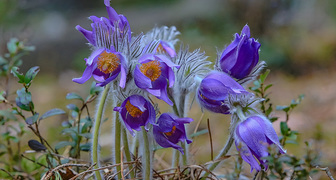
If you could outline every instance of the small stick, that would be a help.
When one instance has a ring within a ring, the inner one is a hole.
[[[213,157],[213,145],[211,132],[209,118],[207,120],[208,131],[210,140],[211,156],[211,160],[212,162],[214,158]]]

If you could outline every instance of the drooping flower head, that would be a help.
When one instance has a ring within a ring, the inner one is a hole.
[[[189,118],[179,118],[172,114],[164,113],[158,118],[157,123],[157,125],[153,126],[153,130],[154,138],[159,145],[165,148],[171,147],[176,149],[180,151],[183,155],[183,148],[178,145],[176,144],[181,141],[182,142],[186,141],[189,145],[189,143],[193,142],[187,138],[185,129],[184,124],[189,123],[193,121],[193,119]]]
[[[114,110],[119,112],[126,128],[128,129],[133,136],[135,136],[135,134],[133,130],[139,131],[141,130],[141,126],[145,126],[146,131],[150,128],[148,127],[149,123],[154,125],[155,121],[155,116],[156,116],[154,108],[150,102],[143,97],[139,95],[132,95],[125,99],[125,100],[121,105],[120,107],[115,107]]]
[[[237,150],[239,151],[242,158],[245,161],[251,166],[251,173],[255,168],[256,172],[261,170],[260,163],[267,169],[267,161],[261,157],[266,157],[269,155],[267,147],[274,144],[278,147],[280,153],[285,153],[280,144],[279,139],[275,131],[272,126],[271,122],[265,117],[260,115],[254,115],[249,117],[241,123],[237,125],[235,132],[235,142]]]
[[[167,56],[163,55],[145,54],[139,58],[138,62],[140,63],[136,65],[134,72],[134,81],[137,86],[142,89],[146,89],[149,93],[164,101],[169,105],[173,105],[172,101],[169,98],[167,94],[167,79],[169,82],[169,88],[173,87],[175,81],[175,77],[174,72],[172,68],[174,67],[179,68],[179,66],[171,62]]]
[[[126,79],[126,61],[124,57],[121,53],[114,51],[113,49],[99,48],[92,52],[92,53],[89,58],[85,58],[86,64],[86,68],[83,73],[82,77],[78,78],[74,78],[73,81],[82,84],[86,82],[88,80],[93,76],[96,81],[98,81],[97,86],[104,86],[113,80],[120,74],[120,84],[119,82],[120,87],[124,88],[125,87]]]
[[[89,19],[93,22],[91,23],[92,31],[87,30],[78,25],[77,24],[76,29],[82,33],[88,41],[91,44],[96,47],[101,47],[110,48],[113,35],[113,33],[117,30],[122,34],[127,35],[130,40],[131,38],[131,32],[129,24],[126,17],[122,15],[117,14],[117,13],[110,5],[110,1],[108,0],[104,0],[104,3],[106,7],[109,18],[107,18],[103,17],[99,18],[95,16],[90,16]],[[115,26],[117,25],[118,27]]]
[[[243,87],[228,75],[226,73],[214,71],[207,75],[201,82],[199,87],[197,91],[197,98],[201,106],[213,112],[217,113],[228,114],[229,112],[229,107],[225,104],[225,100],[227,99],[229,95],[231,95],[250,94]]]
[[[249,25],[245,25],[240,35],[236,32],[234,41],[228,46],[224,50],[220,58],[219,63],[222,70],[223,71],[229,74],[233,77],[237,79],[241,79],[249,75],[254,67],[256,66],[259,60],[259,49],[261,45],[254,38],[250,38],[250,30],[248,26]]]

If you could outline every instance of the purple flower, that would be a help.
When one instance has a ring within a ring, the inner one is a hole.
[[[197,91],[197,98],[201,106],[213,112],[217,113],[228,114],[229,112],[229,107],[226,105],[224,103],[228,96],[229,95],[250,94],[243,87],[228,75],[226,73],[220,72],[212,72],[204,78],[201,82],[199,87]]]
[[[226,48],[223,52],[220,59],[220,66],[223,71],[229,74],[234,78],[241,79],[249,75],[253,68],[257,65],[259,58],[258,52],[261,45],[254,38],[250,38],[250,30],[248,26],[249,25],[245,25],[240,35],[236,32],[234,41],[228,46]]]
[[[172,68],[175,67],[179,68],[179,66],[170,61],[167,56],[163,55],[146,54],[139,58],[138,62],[141,63],[136,65],[134,72],[134,79],[135,83],[138,87],[142,89],[146,89],[149,93],[164,101],[169,105],[173,105],[173,102],[168,98],[167,91],[167,79],[169,82],[169,88],[173,87],[175,81],[175,77],[174,72]]]
[[[120,73],[121,74],[120,79],[120,84],[119,82],[120,87],[124,88],[125,87],[126,79],[126,61],[124,57],[121,53],[114,51],[113,48],[111,50],[104,48],[99,48],[92,52],[92,53],[89,58],[85,58],[86,64],[86,68],[83,73],[82,77],[78,78],[74,78],[73,81],[82,84],[86,82],[88,80],[93,76],[95,80],[99,82],[96,86],[104,86],[116,78],[119,74]]]
[[[157,50],[160,52],[164,52],[166,53],[172,58],[176,56],[176,52],[174,48],[174,46],[167,42],[161,40],[159,44],[158,45]]]
[[[267,168],[267,161],[261,157],[267,157],[269,154],[267,150],[267,146],[274,144],[279,148],[280,153],[285,153],[285,150],[283,150],[279,142],[278,136],[272,126],[271,122],[265,117],[259,115],[255,115],[249,117],[244,121],[237,125],[235,132],[235,143],[238,151],[239,151],[242,158],[245,161],[251,166],[251,173],[255,169],[260,172],[261,168],[259,163],[263,165],[263,166]]]
[[[157,123],[157,125],[153,126],[153,130],[154,138],[159,145],[165,148],[171,147],[176,149],[180,151],[183,155],[183,148],[177,145],[177,144],[180,140],[181,142],[186,141],[189,145],[192,141],[187,138],[185,130],[184,124],[189,123],[193,121],[193,119],[189,118],[179,118],[172,114],[164,113],[158,118]]]
[[[111,43],[107,42],[113,37],[110,37],[115,30],[115,23],[118,23],[118,29],[121,33],[121,34],[127,31],[127,36],[128,34],[129,39],[131,39],[131,32],[130,28],[129,23],[127,20],[127,18],[122,15],[118,15],[116,11],[110,6],[110,0],[104,0],[104,3],[106,7],[109,18],[107,18],[103,17],[99,18],[95,16],[90,16],[89,19],[93,22],[91,23],[92,31],[87,30],[78,25],[77,24],[76,29],[82,33],[88,41],[88,42],[94,46],[99,47],[104,47],[109,48],[111,48],[106,46]]]
[[[147,130],[149,129],[148,125],[150,125],[147,123],[154,124],[155,118],[156,116],[154,108],[150,102],[143,97],[139,95],[132,95],[125,99],[125,100],[121,105],[120,107],[115,107],[114,110],[119,112],[126,128],[128,129],[133,136],[135,136],[133,129],[137,131],[141,130],[140,126],[145,126],[146,131]]]

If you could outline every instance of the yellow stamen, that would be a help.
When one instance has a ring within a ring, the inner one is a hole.
[[[97,67],[100,71],[106,74],[109,74],[116,70],[119,66],[120,65],[120,61],[119,57],[115,54],[113,53],[109,53],[105,51],[101,53],[98,58]]]
[[[163,133],[167,136],[171,136],[175,133],[176,129],[176,126],[173,126],[171,132],[169,132]]]
[[[126,103],[125,107],[128,113],[133,117],[137,117],[137,118],[141,116],[143,113],[140,109],[132,105],[129,100],[126,102]]]
[[[161,71],[160,62],[156,60],[152,61],[151,61],[147,63],[142,64],[140,67],[140,71],[147,77],[151,79],[151,81],[155,81],[157,79],[161,76]]]

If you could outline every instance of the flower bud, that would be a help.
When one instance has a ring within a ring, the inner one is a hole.
[[[250,94],[243,87],[228,75],[226,73],[220,72],[212,72],[204,78],[201,82],[197,92],[197,99],[201,106],[213,112],[217,113],[228,114],[229,112],[229,107],[225,104],[225,100],[227,99],[229,95],[231,95]]]
[[[223,71],[229,74],[233,77],[237,79],[242,79],[250,74],[252,70],[257,64],[259,60],[259,49],[261,45],[254,38],[250,38],[250,30],[248,26],[249,25],[245,25],[240,35],[236,32],[234,41],[232,41],[230,45],[225,48],[221,56],[219,61],[220,67]]]

